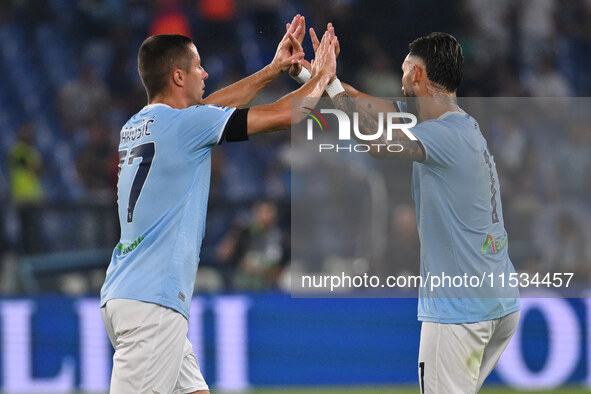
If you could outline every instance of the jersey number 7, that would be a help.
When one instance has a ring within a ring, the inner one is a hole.
[[[155,153],[155,142],[148,142],[132,148],[129,153],[129,157],[126,164],[130,167],[133,163],[134,159],[139,158],[141,159],[131,187],[127,211],[127,222],[131,223],[133,219],[133,213],[138,199],[147,177],[152,164]],[[119,175],[125,163],[128,149],[119,150]]]

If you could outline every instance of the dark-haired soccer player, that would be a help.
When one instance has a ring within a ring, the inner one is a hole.
[[[494,160],[475,120],[457,106],[456,91],[461,82],[464,60],[461,46],[450,34],[433,33],[409,43],[409,53],[402,65],[403,96],[416,98],[420,124],[410,129],[418,140],[411,140],[400,130],[393,130],[393,140],[374,141],[372,155],[380,158],[413,160],[412,195],[415,201],[417,221],[421,247],[421,275],[424,281],[429,277],[494,275],[497,279],[502,273],[507,277],[515,271],[507,253],[507,235],[504,226],[498,177]],[[419,288],[418,318],[422,323],[418,365],[421,392],[429,394],[477,393],[507,346],[518,324],[520,307],[518,289],[500,291],[489,284],[483,289],[444,287],[432,290],[429,286]],[[336,108],[349,112],[359,112],[360,131],[373,135],[378,127],[376,119],[350,98],[366,98],[359,101],[372,102],[371,111],[394,112],[398,110],[392,102],[372,97],[334,79],[327,90]],[[401,144],[404,148],[400,153],[378,148],[379,142]],[[310,33],[315,47],[318,41],[312,28]],[[300,67],[296,66],[289,73],[298,74]],[[329,23],[328,30],[333,34],[334,28]]]
[[[289,27],[271,64],[263,70],[220,91],[203,100],[204,82],[208,75],[201,65],[199,53],[190,38],[178,35],[159,35],[146,38],[139,51],[139,73],[148,96],[148,103],[122,127],[119,148],[118,208],[121,231],[121,240],[114,250],[101,293],[101,310],[110,341],[115,349],[110,392],[116,394],[147,393],[208,393],[208,387],[204,380],[187,336],[189,307],[191,301],[204,230],[210,179],[212,147],[223,142],[242,141],[254,134],[289,128],[291,121],[291,97],[320,97],[336,71],[335,51],[336,41],[326,33],[316,53],[313,78],[296,91],[271,104],[245,109],[235,109],[250,102],[267,83],[304,55],[293,51],[294,34],[299,34],[303,20],[298,14]],[[203,103],[214,103],[227,106],[207,105]]]

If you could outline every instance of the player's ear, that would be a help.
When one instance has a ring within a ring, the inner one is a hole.
[[[413,67],[413,73],[412,80],[413,84],[416,84],[420,82],[420,81],[426,73],[424,69],[420,65],[414,64]]]
[[[183,69],[178,68],[173,71],[172,75],[172,79],[174,84],[180,87],[184,86],[185,77],[185,73]]]

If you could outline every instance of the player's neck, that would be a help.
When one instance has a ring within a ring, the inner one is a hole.
[[[185,97],[182,97],[178,95],[166,94],[163,94],[155,96],[149,100],[148,104],[164,104],[176,109],[183,109],[189,107],[189,105]]]
[[[457,104],[457,98],[454,93],[442,96],[418,98],[418,113],[421,121],[425,121],[433,119],[437,119],[447,112],[458,112],[460,109]]]

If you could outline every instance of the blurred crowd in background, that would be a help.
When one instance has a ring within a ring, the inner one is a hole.
[[[118,225],[115,211],[119,130],[126,120],[147,103],[137,72],[137,51],[143,39],[154,33],[181,33],[193,38],[209,76],[205,95],[263,68],[271,59],[288,23],[297,12],[306,16],[307,26],[322,32],[328,21],[334,24],[342,47],[337,66],[340,79],[374,96],[393,97],[400,95],[400,67],[411,40],[435,30],[452,33],[461,43],[466,57],[464,79],[457,96],[547,97],[591,96],[591,0],[446,0],[405,1],[219,0],[7,0],[0,3],[0,245],[1,293],[22,292],[18,267],[23,256],[47,254],[59,260],[62,253],[74,250],[112,249],[118,240]],[[518,269],[576,271],[581,281],[591,281],[591,220],[591,136],[588,123],[580,122],[570,128],[541,133],[536,127],[524,128],[498,121],[489,131],[481,124],[497,163],[501,179],[503,203],[513,259]],[[290,190],[289,131],[253,138],[247,143],[225,144],[214,149],[209,213],[198,280],[202,290],[264,290],[288,287],[290,250]],[[418,267],[418,243],[410,190],[410,163],[392,163],[392,175],[409,181],[396,190],[401,199],[390,204],[393,253],[404,253],[404,267]],[[108,260],[99,268],[81,262],[80,272],[50,275],[41,283],[44,291],[95,292],[100,288]],[[286,74],[270,85],[252,104],[269,103],[298,87]],[[308,37],[304,43],[307,60],[314,57]]]

